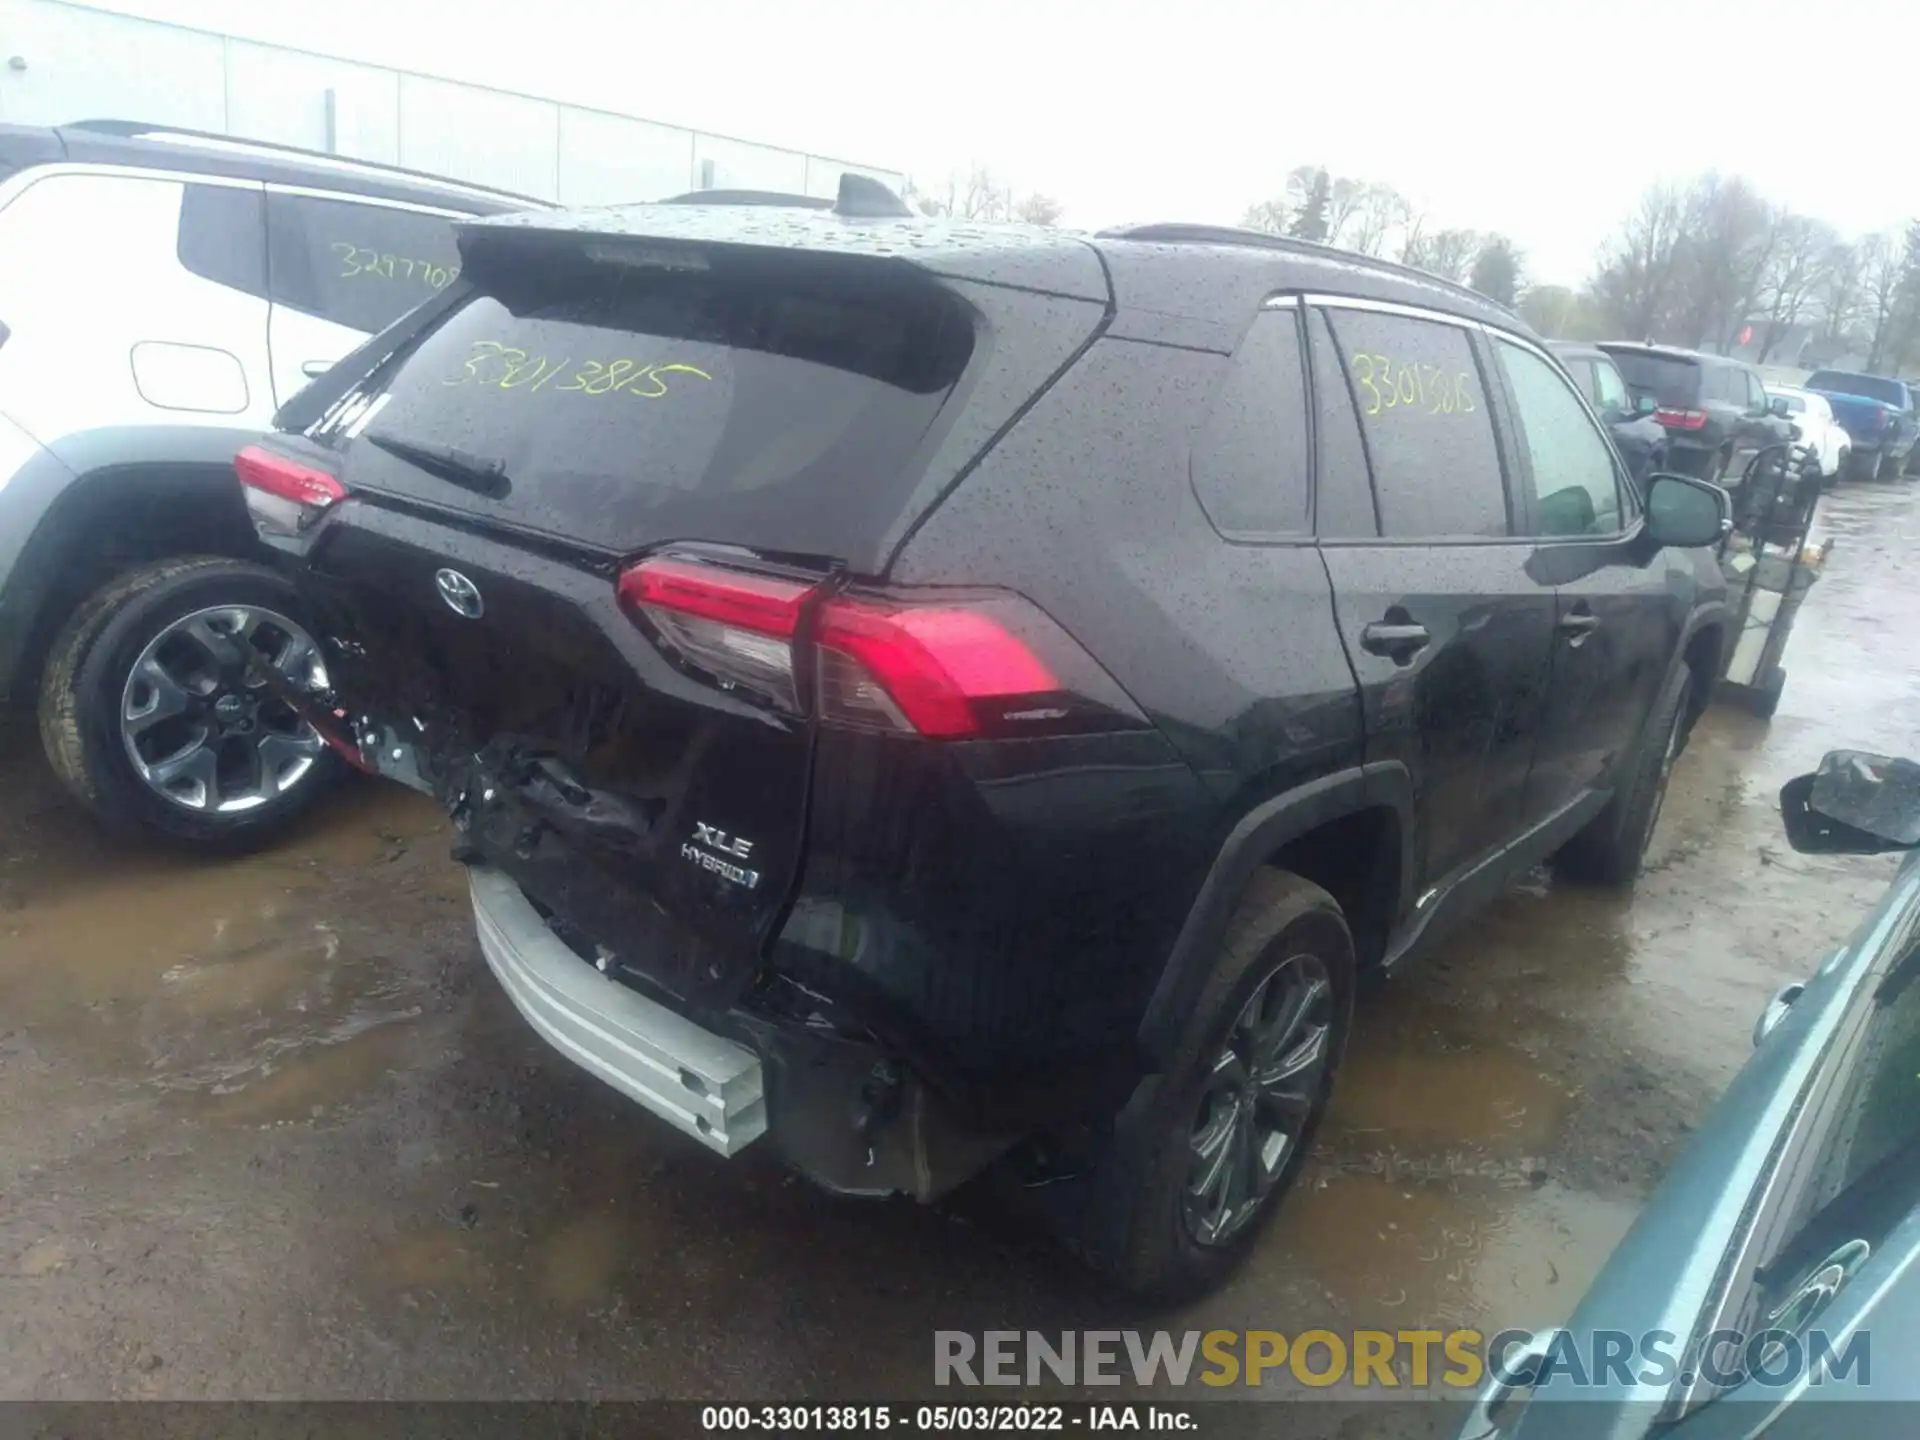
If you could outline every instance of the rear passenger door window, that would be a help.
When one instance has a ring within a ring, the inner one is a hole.
[[[1513,397],[1517,423],[1523,439],[1531,477],[1531,533],[1551,537],[1612,535],[1622,530],[1620,489],[1613,450],[1571,388],[1550,362],[1529,349],[1500,338],[1495,346]]]
[[[1635,408],[1622,376],[1610,361],[1600,360],[1591,363],[1596,383],[1591,395],[1597,408],[1604,414],[1632,412]]]
[[[460,273],[452,216],[394,206],[273,191],[267,195],[268,283],[273,304],[270,342],[277,402],[282,404],[325,368],[376,332],[448,286]]]
[[[1306,533],[1309,527],[1308,452],[1304,372],[1297,306],[1262,309],[1243,339],[1192,452],[1191,469],[1196,494],[1216,528],[1227,537],[1255,539]]]
[[[1499,537],[1509,534],[1508,506],[1486,393],[1467,331],[1457,325],[1378,311],[1341,308],[1327,314],[1366,442],[1383,535],[1408,538]]]

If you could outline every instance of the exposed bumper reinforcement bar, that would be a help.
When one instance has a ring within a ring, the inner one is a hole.
[[[479,938],[487,962],[526,1021],[565,1056],[720,1155],[732,1156],[766,1131],[766,1110],[761,1062],[752,1050],[708,1031],[620,983],[599,974],[555,936],[512,880],[498,871],[474,865],[469,877]]]

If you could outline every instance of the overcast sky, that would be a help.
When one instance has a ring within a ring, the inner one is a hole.
[[[1651,179],[1718,167],[1851,233],[1899,227],[1920,209],[1920,10],[1900,0],[1780,4],[1775,0],[1623,0],[1566,7],[1451,0],[1360,0],[1346,4],[1009,0],[545,0],[512,6],[419,0],[107,0],[103,7],[627,112],[908,172],[926,182],[978,160],[1018,188],[1057,196],[1073,226],[1155,218],[1234,223],[1303,162],[1397,186],[1427,212],[1429,225],[1505,231],[1526,251],[1529,279],[1579,284],[1596,249]]]

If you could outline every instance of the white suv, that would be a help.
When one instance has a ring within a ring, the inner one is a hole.
[[[232,458],[296,391],[405,312],[459,288],[455,220],[533,207],[541,202],[407,172],[274,146],[119,122],[86,122],[50,129],[0,126],[0,701],[36,703],[47,757],[71,791],[109,824],[224,848],[263,839],[307,806],[332,770],[333,756],[281,700],[265,666],[300,684],[324,677],[291,587],[264,567],[233,476]]]

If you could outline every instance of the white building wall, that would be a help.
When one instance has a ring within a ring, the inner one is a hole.
[[[145,20],[57,0],[0,0],[0,122],[47,126],[95,117],[135,120],[266,140],[435,173],[572,205],[644,200],[701,188],[758,188],[831,196],[844,170],[867,175],[899,189],[902,173],[534,97]]]

